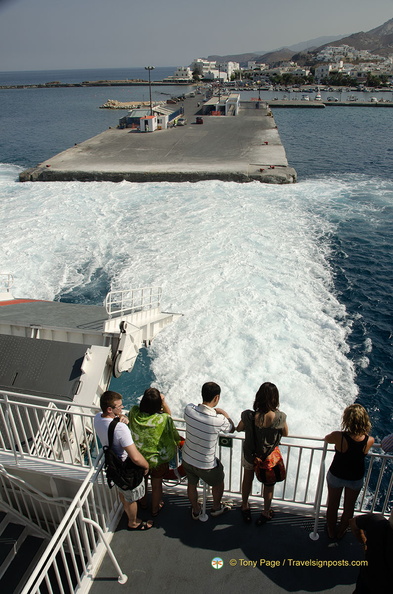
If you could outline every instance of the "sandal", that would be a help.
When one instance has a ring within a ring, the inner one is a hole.
[[[147,521],[141,521],[139,525],[138,526],[134,528],[127,526],[127,530],[130,531],[145,531],[150,529],[153,527],[154,523],[150,524],[149,525]]]
[[[242,509],[240,510],[242,515],[243,521],[248,524],[252,522],[251,512],[250,508],[245,508],[247,509]]]
[[[271,508],[266,516],[262,511],[259,517],[256,521],[256,526],[261,526],[271,519],[274,515],[274,512]]]
[[[225,505],[221,504],[219,509],[215,510],[213,508],[210,512],[210,514],[212,517],[216,517],[228,512],[229,510],[230,512],[231,508],[229,505]]]

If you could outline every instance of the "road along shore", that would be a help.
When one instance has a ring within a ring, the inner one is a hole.
[[[238,116],[204,116],[202,125],[194,123],[199,109],[197,97],[184,100],[184,114],[188,121],[187,125],[175,127],[150,133],[137,130],[112,128],[94,137],[72,147],[31,169],[24,171],[20,174],[20,181],[114,181],[148,182],[167,181],[176,182],[213,180],[244,182],[257,181],[276,184],[286,184],[296,182],[297,176],[296,171],[288,165],[286,155],[270,108],[263,102],[242,102]]]

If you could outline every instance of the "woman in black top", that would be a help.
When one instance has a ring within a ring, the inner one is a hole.
[[[371,429],[371,424],[366,410],[360,404],[354,404],[349,406],[344,410],[342,422],[342,431],[335,431],[325,437],[327,443],[335,445],[335,455],[327,475],[328,492],[327,523],[327,531],[330,538],[340,538],[345,534],[350,520],[353,516],[356,500],[362,487],[365,469],[365,457],[375,440],[367,434]],[[343,489],[344,489],[344,507],[337,533],[336,529],[338,510]]]
[[[279,402],[279,393],[277,388],[273,383],[265,382],[260,387],[255,397],[253,411],[247,409],[241,413],[241,420],[237,427],[237,431],[245,431],[245,439],[243,445],[242,465],[244,470],[242,486],[242,503],[241,510],[245,523],[251,523],[251,514],[248,499],[251,492],[254,475],[253,461],[255,453],[265,459],[279,444],[282,436],[288,436],[288,429],[285,413],[278,410]],[[273,496],[274,484],[264,484],[263,494],[264,500],[264,508],[255,524],[261,525],[272,517],[271,503]]]

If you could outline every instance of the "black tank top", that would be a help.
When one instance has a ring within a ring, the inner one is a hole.
[[[367,434],[362,441],[356,441],[351,438],[348,433],[343,432],[341,437],[346,439],[348,447],[347,452],[339,452],[336,448],[334,458],[330,467],[331,474],[338,478],[349,480],[358,480],[364,477],[365,465],[364,463],[365,457],[364,449],[369,437]]]

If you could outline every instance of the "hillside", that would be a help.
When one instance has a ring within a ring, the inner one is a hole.
[[[388,56],[393,54],[393,18],[382,25],[367,32],[361,32],[353,34],[336,41],[325,44],[313,50],[313,53],[317,53],[325,47],[347,45],[359,50],[367,50],[372,53],[384,56]]]
[[[337,39],[337,37],[323,38],[319,38],[297,44],[293,46],[279,49],[267,52],[253,52],[241,54],[233,54],[224,56],[214,55],[208,56],[208,60],[225,62],[230,61],[239,62],[241,67],[245,67],[248,61],[255,61],[258,63],[265,63],[271,66],[280,62],[293,60],[302,65],[312,62],[315,55],[325,47],[347,45],[353,47],[358,50],[367,50],[375,54],[382,56],[393,56],[393,18],[383,24],[367,32],[359,32]],[[327,43],[314,47],[323,39],[330,39]]]

